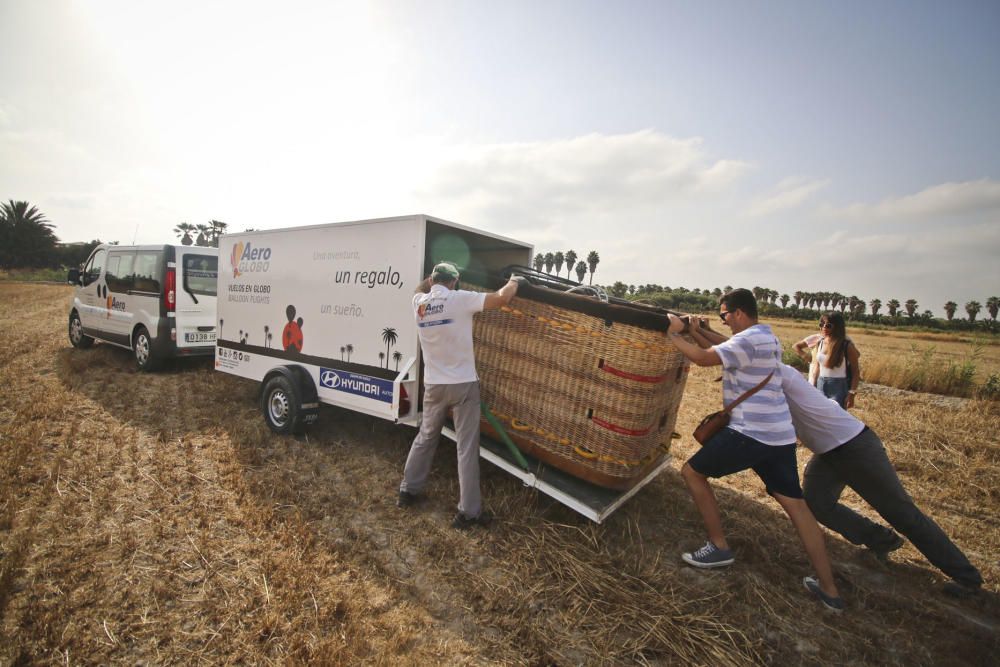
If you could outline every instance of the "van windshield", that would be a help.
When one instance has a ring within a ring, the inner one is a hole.
[[[184,290],[198,295],[217,296],[217,268],[218,260],[217,256],[186,254],[183,260],[183,284]]]

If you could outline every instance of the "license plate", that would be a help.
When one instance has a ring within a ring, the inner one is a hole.
[[[185,342],[192,343],[215,342],[216,338],[216,332],[187,332],[185,335]]]

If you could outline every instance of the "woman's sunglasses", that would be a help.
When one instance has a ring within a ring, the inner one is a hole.
[[[832,323],[828,322],[822,322],[819,324],[819,328],[822,329],[828,328],[832,328]]]

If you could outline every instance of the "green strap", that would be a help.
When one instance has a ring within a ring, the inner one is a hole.
[[[529,465],[522,453],[516,445],[511,439],[502,425],[489,409],[485,401],[481,401],[481,409],[483,416],[485,416],[488,422],[499,435],[501,439],[508,448],[516,460],[525,471],[530,471]]]

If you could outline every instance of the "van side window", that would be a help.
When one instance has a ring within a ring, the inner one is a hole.
[[[183,260],[183,287],[185,291],[200,295],[216,296],[217,290],[218,256],[185,254]]]
[[[161,288],[159,277],[161,272],[160,268],[162,256],[162,252],[154,251],[148,251],[144,252],[140,251],[135,255],[134,276],[134,291],[159,293]]]
[[[133,266],[135,255],[132,253],[111,252],[109,256],[107,269],[105,273],[108,290],[115,292],[125,293],[132,289],[133,281]]]
[[[91,256],[87,263],[81,276],[82,284],[85,286],[89,285],[96,281],[100,276],[104,265],[107,253],[105,249],[100,249]]]

